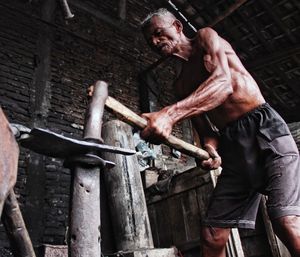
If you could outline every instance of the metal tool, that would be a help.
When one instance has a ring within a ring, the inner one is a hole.
[[[79,160],[79,156],[82,156],[87,164],[91,164],[93,165],[97,163],[100,165],[100,163],[95,160],[100,158],[99,155],[103,152],[110,152],[118,154],[130,155],[135,154],[135,151],[130,149],[125,149],[118,147],[112,146],[70,138],[50,131],[45,129],[37,128],[30,130],[26,129],[26,127],[19,127],[19,129],[16,133],[20,135],[18,141],[20,145],[33,151],[37,153],[52,157],[61,158],[66,160],[66,166],[70,166],[71,160],[78,162]],[[107,165],[111,167],[114,163],[107,161],[102,161],[104,162],[103,166]],[[94,157],[95,158],[91,158],[90,153],[93,153]],[[16,128],[15,124],[13,128]],[[86,157],[89,156],[90,158]]]

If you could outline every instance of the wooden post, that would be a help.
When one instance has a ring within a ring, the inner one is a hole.
[[[94,167],[90,165],[76,164],[74,170],[72,179],[73,185],[72,204],[70,218],[70,228],[69,243],[70,247],[69,256],[74,257],[97,257],[101,256],[100,214],[100,167]],[[107,91],[107,84],[102,81],[98,81],[95,86],[94,93],[88,108],[86,116],[84,138],[87,140],[93,140],[97,142],[102,141],[101,135],[102,115],[103,117],[104,104],[108,94]]]
[[[116,247],[118,251],[126,251],[135,250],[143,248],[153,248],[153,241],[143,189],[140,174],[138,167],[137,156],[129,156],[117,155],[107,152],[103,154],[104,159],[107,159],[116,163],[115,167],[109,170],[105,171],[104,175],[105,185],[107,192],[114,233]],[[131,149],[134,149],[134,145],[132,135],[132,128],[128,125],[118,120],[113,120],[103,124],[103,136],[104,140],[107,144]]]
[[[36,256],[27,230],[20,210],[19,205],[14,192],[13,189],[11,189],[5,201],[2,217],[2,221],[3,223],[9,239],[12,251],[15,257],[34,257]]]
[[[260,208],[262,215],[269,243],[272,254],[273,257],[291,257],[291,255],[289,253],[289,252],[285,246],[275,234],[273,229],[272,224],[270,220],[267,212],[266,201],[266,196],[263,196],[261,201]]]

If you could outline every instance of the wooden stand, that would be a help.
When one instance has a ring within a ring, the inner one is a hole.
[[[127,257],[177,257],[177,250],[174,248],[161,248],[159,249],[148,249],[144,250],[128,251],[123,252],[114,254],[112,255],[108,255],[111,257],[120,257],[118,256]]]
[[[24,222],[20,208],[13,189],[11,189],[5,201],[4,207],[2,215],[2,221],[6,230],[10,243],[12,251],[15,257],[34,257],[36,256],[34,251],[33,246]]]
[[[153,243],[150,225],[147,210],[138,164],[137,157],[135,156],[128,156],[118,155],[106,152],[107,153],[103,153],[103,158],[115,162],[116,166],[109,170],[104,172],[104,179],[106,187],[113,226],[116,247],[118,251],[123,251],[140,249],[145,248],[153,248]],[[128,125],[118,120],[113,120],[103,124],[103,137],[106,144],[132,149],[134,149],[134,145],[132,135],[132,128]]]

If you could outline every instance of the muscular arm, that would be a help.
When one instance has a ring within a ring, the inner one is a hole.
[[[198,87],[191,95],[175,104],[168,106],[157,112],[142,115],[148,119],[148,126],[142,131],[141,136],[146,139],[150,139],[154,142],[161,142],[170,135],[173,125],[179,121],[201,114],[214,108],[222,104],[233,91],[231,83],[231,78],[226,55],[222,45],[221,39],[215,31],[209,28],[206,28],[199,31],[198,39],[195,43],[200,48],[204,49],[205,54],[204,59],[204,64],[207,70],[210,74],[209,78],[198,86]]]
[[[204,64],[210,75],[208,79],[201,84],[199,86],[191,95],[173,105],[166,107],[163,109],[170,117],[173,121],[175,123],[186,118],[192,117],[213,109],[222,104],[233,91],[231,84],[230,74],[226,55],[224,50],[221,45],[220,39],[216,32],[208,27],[199,31],[199,40],[195,43],[200,45],[205,51]]]

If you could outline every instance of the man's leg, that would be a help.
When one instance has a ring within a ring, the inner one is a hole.
[[[226,256],[225,247],[229,237],[230,232],[230,228],[220,228],[208,227],[204,227],[202,230],[202,241],[203,253],[203,257],[224,257]]]
[[[285,216],[277,219],[272,220],[272,222],[273,228],[275,233],[288,249],[293,257],[300,257],[300,216]]]

